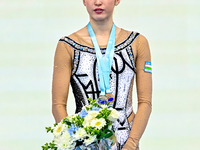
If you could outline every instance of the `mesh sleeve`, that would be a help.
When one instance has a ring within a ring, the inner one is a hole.
[[[70,80],[72,67],[72,51],[71,49],[66,43],[59,41],[55,52],[54,61],[53,77],[52,84],[52,112],[56,122],[58,123],[59,122],[68,115],[67,112],[66,107],[69,89]]]
[[[146,127],[152,108],[152,74],[144,71],[145,62],[151,62],[151,56],[149,46],[147,39],[143,36],[139,35],[135,42],[136,42],[137,51],[136,62],[136,84],[137,88],[138,106],[137,113],[136,113],[132,127],[129,137],[124,147],[128,150],[135,150],[137,147],[140,139]]]

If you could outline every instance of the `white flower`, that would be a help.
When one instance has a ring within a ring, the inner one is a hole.
[[[76,143],[77,142],[74,142],[66,148],[70,149],[68,150],[75,149]]]
[[[93,117],[94,116],[88,115],[84,118],[83,126],[86,127],[90,126],[90,122],[92,121]]]
[[[108,117],[109,120],[112,121],[116,121],[119,117],[119,112],[115,109],[112,108],[111,111],[110,115]]]
[[[90,109],[94,106],[91,105],[87,105],[86,107]]]
[[[104,108],[108,108],[108,106],[104,104],[100,106],[103,108],[104,110]]]
[[[58,137],[54,137],[53,141],[54,141],[55,144],[59,145],[60,141],[60,136]]]
[[[101,118],[99,119],[96,118],[91,121],[91,126],[94,127],[98,129],[100,129],[106,125],[106,122],[104,118]]]
[[[75,118],[79,115],[78,114],[74,114],[70,116],[67,116],[67,119],[71,122],[73,121],[71,120]]]
[[[110,130],[112,130],[112,125],[109,125],[108,128]]]
[[[100,113],[97,111],[88,111],[88,115],[90,115],[94,118]]]
[[[90,126],[92,120],[96,118],[95,117],[100,113],[97,111],[88,111],[88,115],[84,118],[83,126],[86,127]]]
[[[75,148],[76,143],[75,142],[71,144],[65,143],[64,141],[60,141],[62,142],[58,145],[58,150],[70,150],[74,148]]]
[[[75,143],[73,138],[72,138],[67,130],[61,135],[61,137],[57,139],[58,142],[57,143],[58,147],[62,150],[70,149],[75,147]]]
[[[72,137],[71,137],[69,132],[66,130],[62,135],[61,137],[63,139],[61,140],[70,141]]]
[[[58,125],[54,128],[53,132],[54,136],[58,137],[59,136],[60,136],[62,132],[66,129],[66,125],[61,123],[62,122],[58,123]]]
[[[70,117],[75,118],[79,115],[78,114],[74,114]]]
[[[84,140],[84,144],[87,146],[92,143],[96,140],[96,135],[94,136],[88,135],[89,138]]]
[[[73,136],[75,139],[76,140],[83,139],[87,134],[85,130],[86,129],[80,128],[79,128]]]
[[[67,116],[67,118],[71,123],[72,121],[72,116]]]

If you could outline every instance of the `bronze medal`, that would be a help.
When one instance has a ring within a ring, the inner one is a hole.
[[[97,100],[98,103],[101,104],[106,104],[108,102],[108,98],[105,96],[100,96]]]
[[[106,96],[100,96],[97,100],[98,103],[101,104],[106,104],[108,102],[111,104],[113,104],[115,99],[114,100],[114,95],[111,93],[107,93]]]
[[[108,100],[109,103],[110,101],[110,104],[113,104],[115,99],[114,100],[114,95],[111,93],[107,93],[106,96]]]

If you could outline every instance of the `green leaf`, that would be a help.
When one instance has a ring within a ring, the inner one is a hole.
[[[45,128],[47,132],[47,133],[51,131],[53,129],[50,127],[45,127]]]
[[[88,98],[88,102],[89,100],[90,102],[94,100],[92,98]]]
[[[111,137],[113,134],[113,132],[109,130],[108,131],[110,132],[104,135],[102,135],[97,139],[100,140],[104,138],[106,138],[104,139]]]
[[[54,126],[55,127],[59,124],[55,123]]]
[[[42,150],[49,150],[49,149],[53,150],[57,150],[57,147],[54,146],[56,146],[52,140],[52,143],[47,143],[43,146],[40,146],[44,149]]]
[[[51,133],[53,133],[54,129],[51,129]]]
[[[42,150],[48,150],[49,147],[47,142],[44,146],[40,146],[44,149]]]

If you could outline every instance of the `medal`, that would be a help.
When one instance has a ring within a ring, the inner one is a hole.
[[[98,103],[102,104],[106,104],[108,102],[108,98],[105,96],[100,96],[97,101]]]
[[[109,103],[110,101],[111,105],[114,101],[114,95],[111,93],[107,93],[106,96],[108,100]]]
[[[110,87],[110,73],[113,59],[114,53],[115,41],[115,37],[116,27],[114,23],[113,24],[109,39],[107,46],[105,57],[103,58],[101,51],[99,46],[94,32],[90,23],[88,23],[87,28],[93,43],[96,53],[98,68],[99,77],[100,81],[100,87],[101,91],[100,96],[98,99],[98,102],[102,104],[104,104],[108,102],[113,103],[114,101],[114,96],[111,92]]]
[[[98,103],[102,104],[106,104],[108,102],[111,104],[113,104],[114,100],[114,97],[112,93],[108,93],[108,94],[105,95],[107,96],[100,96],[97,101]]]

